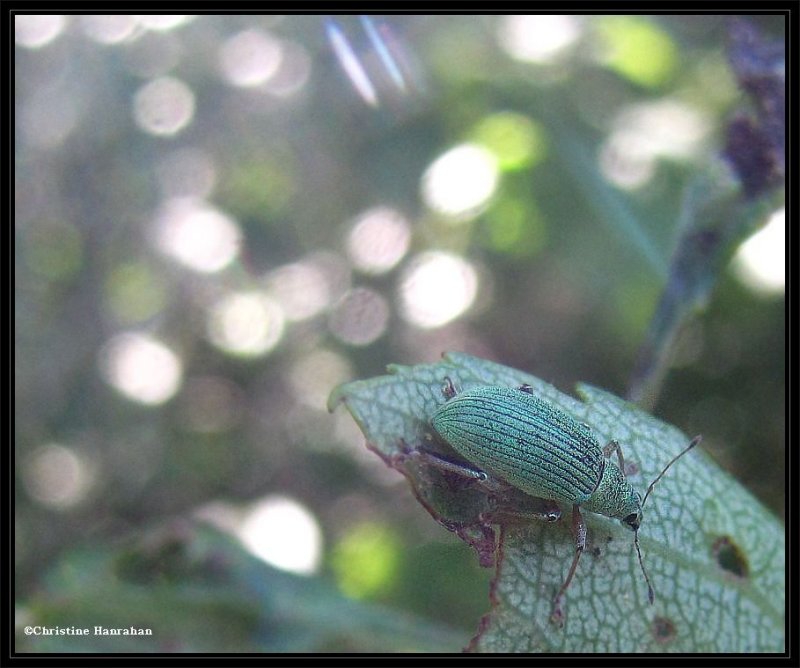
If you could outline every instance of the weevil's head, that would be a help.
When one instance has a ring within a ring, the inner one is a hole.
[[[627,510],[631,511],[621,517],[620,522],[635,533],[639,528],[643,519],[642,504],[642,497],[638,492],[634,491],[630,497],[630,501]]]

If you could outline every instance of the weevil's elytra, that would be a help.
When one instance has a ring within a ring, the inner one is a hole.
[[[606,463],[599,442],[570,416],[531,394],[507,387],[485,386],[469,390],[455,396],[437,410],[431,420],[431,425],[438,435],[468,460],[477,464],[521,490],[533,496],[580,504],[588,500],[599,484]]]
[[[654,603],[654,593],[642,559],[638,538],[643,506],[654,487],[670,466],[699,442],[700,436],[695,437],[684,450],[670,461],[651,484],[643,497],[626,479],[624,458],[619,443],[612,441],[602,448],[588,426],[533,394],[533,388],[527,385],[514,389],[500,386],[481,386],[459,393],[448,377],[442,391],[447,401],[436,410],[429,421],[438,436],[472,464],[478,465],[487,475],[485,482],[496,486],[506,484],[535,497],[572,505],[572,533],[575,540],[575,554],[567,576],[554,599],[551,620],[562,625],[564,617],[561,601],[571,582],[586,544],[587,529],[580,511],[582,507],[586,510],[617,519],[634,533],[634,544],[641,569],[647,584],[649,602]],[[476,470],[431,456],[429,462],[468,477],[476,478]],[[616,452],[617,461],[606,459]]]

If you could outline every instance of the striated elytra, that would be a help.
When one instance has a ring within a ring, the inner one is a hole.
[[[458,393],[449,378],[442,390],[447,401],[434,412],[430,419],[431,427],[438,436],[469,462],[470,466],[455,464],[433,455],[427,455],[428,462],[486,484],[488,489],[496,490],[498,485],[508,485],[532,496],[572,506],[572,529],[577,550],[568,574],[553,601],[553,622],[563,623],[561,600],[571,581],[586,543],[586,528],[580,508],[616,519],[634,532],[634,540],[641,568],[648,586],[648,599],[653,603],[654,593],[643,564],[638,541],[638,530],[642,520],[642,507],[654,485],[674,462],[700,441],[699,435],[668,464],[650,486],[643,497],[625,478],[623,457],[618,442],[612,441],[603,448],[589,427],[553,405],[535,396],[527,384],[517,388],[494,386],[480,386]],[[617,455],[617,462],[609,458],[614,451]]]
[[[614,461],[605,459],[603,449],[589,428],[566,413],[523,389],[494,386],[485,386],[471,389],[456,395],[438,409],[431,418],[431,425],[438,435],[467,460],[480,466],[486,473],[500,478],[514,487],[531,495],[568,504],[577,504],[587,510],[620,520],[630,528],[637,529],[641,519],[641,496],[625,478],[623,473]]]
[[[571,503],[584,504],[597,489],[605,464],[600,445],[588,428],[557,408],[533,395],[512,388],[487,386],[469,390],[456,396],[439,408],[431,418],[431,424],[438,435],[465,458],[530,495]]]

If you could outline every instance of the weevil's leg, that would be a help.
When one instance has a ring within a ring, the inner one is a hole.
[[[418,449],[410,452],[407,456],[432,466],[441,470],[457,474],[463,477],[480,481],[484,481],[488,479],[488,475],[482,470],[465,465],[450,461],[425,450]]]
[[[560,520],[561,516],[561,510],[556,502],[544,499],[541,499],[541,508],[536,509],[530,508],[526,509],[502,503],[497,504],[490,510],[481,514],[481,519],[491,522],[501,522],[504,520],[535,520],[547,522],[554,522]]]
[[[551,616],[551,620],[560,626],[563,625],[564,613],[561,604],[561,600],[569,586],[576,571],[579,560],[582,553],[585,548],[587,530],[578,505],[574,503],[573,507],[572,524],[572,530],[576,545],[576,550],[574,558],[567,577],[553,601],[553,610]]]
[[[611,440],[603,449],[603,453],[605,457],[609,457],[612,452],[616,451],[618,458],[620,471],[624,474],[625,470],[624,461],[621,448],[617,440]]]
[[[480,469],[463,464],[450,461],[428,451],[418,449],[410,452],[403,457],[406,458],[415,459],[419,461],[443,471],[455,474],[467,479],[476,481],[489,492],[502,492],[507,490],[509,486],[505,483],[491,477],[485,472]]]
[[[442,388],[442,392],[446,400],[453,398],[457,393],[456,388],[452,380],[449,376],[445,376],[444,381],[446,382]]]

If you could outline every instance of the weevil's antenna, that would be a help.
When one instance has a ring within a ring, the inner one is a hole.
[[[637,553],[640,566],[641,569],[648,587],[648,599],[651,606],[654,602],[654,590],[652,586],[648,575],[645,569],[639,544],[638,529],[634,532],[634,542]]]
[[[698,435],[693,438],[684,450],[674,457],[664,468],[661,472],[649,486],[643,499],[641,505],[643,508],[647,499],[657,482],[664,476],[667,471],[675,462],[698,444],[702,440],[702,436]]]
[[[685,449],[683,450],[671,460],[649,486],[641,503],[641,507],[643,508],[648,497],[654,488],[655,484],[664,476],[667,471],[675,462],[698,444],[702,440],[702,436],[698,435],[692,439]],[[637,528],[634,533],[634,544],[637,552],[638,560],[648,588],[648,601],[652,606],[655,597],[653,588],[648,575],[645,569],[639,543],[639,533]]]

